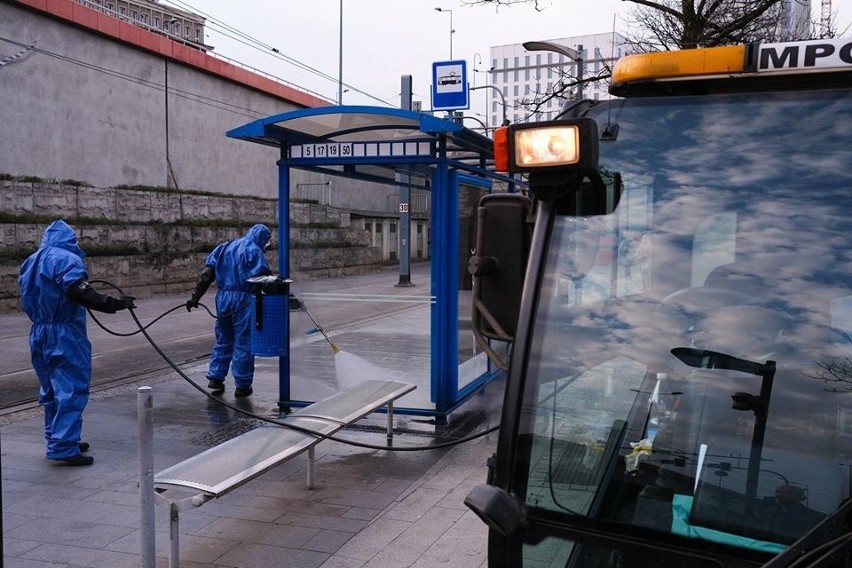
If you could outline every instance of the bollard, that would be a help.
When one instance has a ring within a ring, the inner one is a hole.
[[[156,568],[154,493],[153,449],[153,399],[151,386],[138,387],[137,394],[138,446],[139,466],[141,562],[141,568]]]

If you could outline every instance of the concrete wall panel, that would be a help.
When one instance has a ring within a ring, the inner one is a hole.
[[[163,181],[164,161],[160,146],[150,141],[163,139],[163,86],[155,77],[162,74],[163,61],[90,33],[7,3],[0,5],[0,36],[12,40],[0,43],[1,55],[9,55],[35,42],[35,48],[18,60],[0,68],[0,122],[3,126],[4,152],[0,153],[0,172],[60,179],[74,179],[98,185],[123,184],[155,184]]]
[[[100,187],[143,185],[277,198],[277,168],[278,150],[225,137],[227,131],[258,118],[300,108],[266,93],[126,45],[4,1],[0,5],[0,39],[0,57],[9,56],[34,43],[35,48],[15,62],[0,67],[0,122],[3,126],[3,150],[0,154],[0,173],[60,180],[76,180]],[[317,182],[319,175],[294,171],[293,183]]]

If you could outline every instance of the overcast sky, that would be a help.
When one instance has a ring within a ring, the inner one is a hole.
[[[455,0],[160,0],[166,3],[208,17],[206,42],[218,53],[337,101],[340,75],[340,8],[342,3],[343,67],[344,103],[399,107],[401,76],[413,75],[414,99],[423,101],[423,110],[431,108],[430,99],[432,63],[450,60],[450,21],[452,17],[452,58],[468,61],[469,84],[480,86],[486,83],[485,72],[471,73],[472,68],[488,71],[489,48],[493,46],[597,33],[626,32],[634,5],[620,0],[538,0],[539,11],[532,2],[508,7],[474,6]],[[832,0],[838,22],[847,22],[852,0]],[[489,88],[472,92],[472,113],[482,112]],[[819,0],[813,0],[817,18]],[[317,72],[302,69],[298,65],[308,66]],[[437,12],[436,6],[453,12]]]

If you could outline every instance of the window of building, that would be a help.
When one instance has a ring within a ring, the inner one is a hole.
[[[153,27],[158,28],[160,28],[161,24],[161,21],[159,17],[158,16],[154,16],[153,21]]]
[[[202,29],[198,28],[196,30],[196,38],[195,38],[197,42],[201,43],[202,39],[201,38],[201,30]]]
[[[504,58],[503,61],[503,82],[507,82],[508,80],[508,58]]]
[[[119,6],[119,14],[123,16],[126,15],[126,7],[124,6]]]
[[[149,22],[149,15],[147,14],[142,14],[142,18],[141,16],[142,21],[144,24],[148,24]]]
[[[131,12],[131,19],[137,21],[135,20],[139,20],[139,15],[138,10],[134,9],[132,9]]]
[[[389,228],[391,234],[396,234],[397,224],[396,222],[391,222]]]
[[[175,26],[175,34],[179,36],[181,35],[182,27],[180,23],[177,23]]]

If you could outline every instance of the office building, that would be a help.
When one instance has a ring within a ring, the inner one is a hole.
[[[488,89],[488,125],[498,126],[504,118],[514,123],[554,119],[563,105],[569,99],[578,97],[579,89],[576,83],[578,62],[561,53],[553,51],[528,51],[521,43],[490,47],[489,84],[496,88]],[[608,76],[613,63],[628,52],[627,40],[619,33],[605,33],[546,40],[551,44],[575,50],[582,55],[583,79]],[[597,99],[608,98],[608,79],[585,81],[582,86],[582,98]]]

